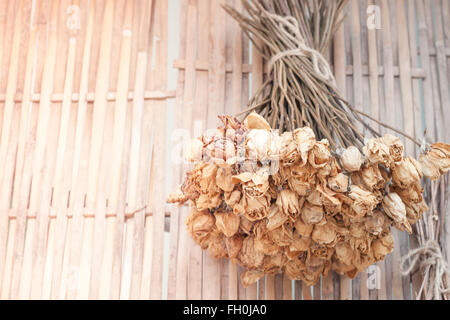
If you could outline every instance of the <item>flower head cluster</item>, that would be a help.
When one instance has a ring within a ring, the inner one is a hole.
[[[412,231],[411,227],[427,208],[422,196],[423,190],[420,183],[423,174],[437,176],[449,169],[449,151],[447,145],[439,144],[421,157],[420,163],[409,157],[403,157],[403,143],[396,137],[388,134],[382,137],[369,139],[361,152],[353,146],[341,151],[339,156],[333,156],[327,139],[317,141],[312,129],[305,127],[281,134],[273,130],[263,118],[253,112],[242,124],[233,117],[221,117],[224,125],[211,135],[192,140],[187,149],[187,159],[194,163],[194,168],[188,172],[180,190],[169,197],[169,202],[191,202],[191,211],[186,221],[190,235],[204,249],[208,249],[211,255],[218,258],[225,257],[247,269],[240,278],[245,286],[255,282],[265,274],[285,273],[290,279],[300,279],[311,286],[331,270],[353,277],[375,262],[381,260],[394,249],[393,239],[390,232],[391,225],[403,230]]]

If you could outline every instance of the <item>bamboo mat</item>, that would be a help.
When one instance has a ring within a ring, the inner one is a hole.
[[[244,289],[239,282],[241,268],[226,261],[214,259],[197,247],[187,234],[184,223],[189,208],[165,205],[166,193],[180,183],[185,167],[171,160],[179,154],[180,128],[197,135],[218,124],[217,114],[233,114],[242,109],[264,80],[264,62],[232,19],[226,15],[217,0],[112,0],[94,1],[58,0],[0,0],[0,299],[385,299],[415,299],[418,276],[402,277],[399,271],[400,257],[417,245],[414,237],[395,231],[395,250],[388,258],[352,280],[332,273],[315,286],[310,287],[281,275],[269,276]],[[339,89],[360,109],[421,139],[425,128],[431,140],[450,141],[450,20],[450,2],[446,0],[351,0],[345,11],[347,17],[335,36],[329,55]],[[167,33],[175,18],[178,26],[178,58],[169,61],[169,43],[175,39]],[[437,196],[441,211],[448,216],[448,174]],[[450,244],[450,223],[442,223],[441,242]],[[174,88],[167,87],[168,74],[173,67],[179,72]],[[417,155],[415,146],[405,141],[407,153]],[[241,8],[240,0],[224,0],[229,4]],[[179,14],[167,10],[180,5]],[[450,258],[450,248],[448,244],[444,251]]]

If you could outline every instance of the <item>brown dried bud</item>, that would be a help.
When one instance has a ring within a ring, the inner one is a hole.
[[[244,288],[245,288],[255,283],[264,276],[264,272],[257,270],[247,270],[241,274],[241,282]]]
[[[399,138],[390,134],[385,134],[382,138],[381,136],[381,140],[389,149],[389,153],[395,163],[401,160],[403,156],[404,148],[403,144]]]
[[[383,208],[386,214],[393,219],[396,224],[400,226],[404,226],[409,233],[413,233],[411,227],[406,217],[406,210],[405,205],[399,195],[395,192],[391,192],[383,198]]]
[[[341,163],[344,170],[351,172],[358,171],[364,163],[364,159],[358,148],[354,147],[355,146],[351,146],[346,149],[343,152],[340,158]]]
[[[450,170],[450,145],[439,142],[431,145],[428,152],[419,156],[419,161],[422,171],[424,175],[432,180],[436,180],[443,174]]]
[[[328,185],[330,189],[336,192],[346,192],[348,188],[349,179],[348,178],[345,174],[341,173],[340,173],[335,176],[328,179]]]
[[[197,162],[201,160],[202,159],[203,147],[203,143],[200,139],[194,138],[189,141],[189,143],[184,147],[186,147],[184,151],[184,158],[186,161],[193,162]]]
[[[372,248],[373,254],[377,262],[381,260],[394,249],[394,242],[392,237],[391,234],[388,234],[383,237],[374,241],[372,244]]]
[[[317,169],[325,167],[330,161],[331,159],[331,154],[329,150],[329,144],[328,140],[324,139],[320,141],[315,143],[312,149],[310,150],[308,158],[308,162],[310,163],[313,168]]]
[[[373,138],[368,140],[366,144],[363,148],[363,152],[366,157],[367,161],[372,164],[382,164],[386,167],[390,167],[392,160],[390,153],[389,147],[383,143],[381,139],[377,138]]]
[[[323,217],[324,214],[323,207],[310,204],[309,202],[305,202],[305,203],[302,209],[302,218],[305,223],[310,224],[315,224],[321,221]]]
[[[351,207],[355,213],[357,217],[362,217],[371,212],[375,208],[377,204],[377,200],[374,194],[361,188],[358,186],[352,184],[349,196],[353,201]]]
[[[287,189],[280,191],[277,198],[276,203],[279,208],[285,215],[291,217],[293,221],[300,212],[300,207],[297,194],[295,192],[288,189]]]
[[[392,174],[392,180],[394,184],[402,188],[406,188],[415,183],[420,183],[420,179],[422,178],[422,173],[418,163],[416,160],[410,157],[407,157],[393,165]]]
[[[228,212],[220,211],[216,211],[214,215],[216,219],[216,225],[219,231],[221,231],[226,237],[230,237],[234,235],[238,231],[240,222],[240,218],[232,213]]]

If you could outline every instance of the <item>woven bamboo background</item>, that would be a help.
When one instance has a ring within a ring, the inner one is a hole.
[[[216,260],[201,251],[188,236],[184,224],[189,208],[165,205],[166,193],[180,183],[185,168],[170,161],[178,141],[171,139],[180,127],[197,134],[218,124],[217,115],[241,110],[264,79],[264,62],[216,0],[102,0],[94,1],[58,0],[0,0],[0,299],[162,299],[413,299],[417,288],[417,275],[402,277],[399,271],[400,257],[416,245],[415,238],[395,231],[396,248],[386,261],[378,265],[380,284],[378,290],[368,286],[371,274],[363,273],[353,280],[331,274],[312,288],[280,275],[269,276],[245,290],[239,283],[240,268],[223,260]],[[450,141],[450,18],[450,0],[350,0],[345,21],[335,37],[329,55],[339,87],[356,106],[390,124],[401,128],[420,139],[426,127],[430,140]],[[168,61],[169,27],[175,18],[179,26],[178,60]],[[441,242],[447,245],[443,252],[450,258],[450,223],[442,223]],[[448,215],[448,190],[437,194],[442,216]],[[179,71],[176,87],[167,87],[167,75],[173,67]],[[367,27],[367,7],[376,4],[374,20],[375,30]],[[180,3],[179,18],[167,9],[174,2]],[[416,154],[415,146],[406,142],[408,154]],[[240,7],[240,0],[225,0],[230,4]],[[441,188],[448,183],[448,175],[440,181]]]

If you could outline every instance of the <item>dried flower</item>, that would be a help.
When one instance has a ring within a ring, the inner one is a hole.
[[[401,160],[403,156],[404,148],[403,144],[399,138],[390,134],[385,134],[381,139],[382,143],[384,143],[389,149],[389,153],[395,163]]]
[[[245,142],[246,150],[248,159],[254,159],[262,161],[267,159],[269,154],[271,142],[271,138],[272,136],[270,132],[264,129],[252,129],[247,132]]]
[[[410,157],[407,157],[393,165],[392,174],[392,179],[394,184],[402,188],[406,188],[411,185],[416,183],[420,183],[420,179],[422,178],[422,173],[418,163],[416,160]]]
[[[234,235],[238,231],[240,222],[240,218],[232,213],[228,212],[220,211],[215,211],[214,215],[216,219],[216,225],[219,231],[221,231],[226,237],[230,237]]]
[[[384,197],[383,202],[383,208],[386,214],[393,219],[396,224],[401,227],[405,227],[409,233],[413,233],[411,227],[406,217],[406,209],[405,205],[400,197],[397,193],[392,192]]]
[[[310,204],[309,202],[305,202],[305,203],[302,209],[301,215],[304,222],[308,224],[315,224],[321,221],[323,217],[324,213],[322,206],[318,206]]]
[[[366,144],[363,148],[363,152],[366,157],[367,161],[372,164],[382,164],[386,167],[389,167],[392,161],[389,148],[386,144],[384,144],[382,140],[378,138],[373,138],[368,140]]]
[[[197,162],[201,160],[202,158],[203,146],[203,142],[199,139],[195,138],[190,140],[188,144],[186,146],[184,153],[184,158],[186,161],[193,162]]]
[[[377,204],[377,200],[373,193],[365,190],[358,186],[352,184],[349,196],[353,201],[351,207],[355,214],[355,216],[360,218],[371,212]]]
[[[297,194],[295,192],[288,189],[285,189],[280,192],[276,201],[276,203],[279,208],[286,216],[291,217],[292,220],[294,220],[296,216],[300,213],[300,207]]]
[[[438,142],[430,146],[428,152],[419,156],[419,163],[424,175],[432,180],[436,180],[443,174],[450,170],[450,145]]]
[[[264,272],[257,270],[250,270],[243,272],[241,275],[241,282],[244,288],[245,288],[255,283],[264,276]]]
[[[328,181],[328,185],[330,189],[336,192],[346,192],[348,188],[349,183],[349,179],[348,178],[345,174],[341,173],[340,173],[335,176],[329,178]]]
[[[341,163],[344,170],[351,172],[358,171],[364,163],[364,159],[362,155],[359,150],[355,147],[351,146],[346,149],[343,152],[340,158]]]

